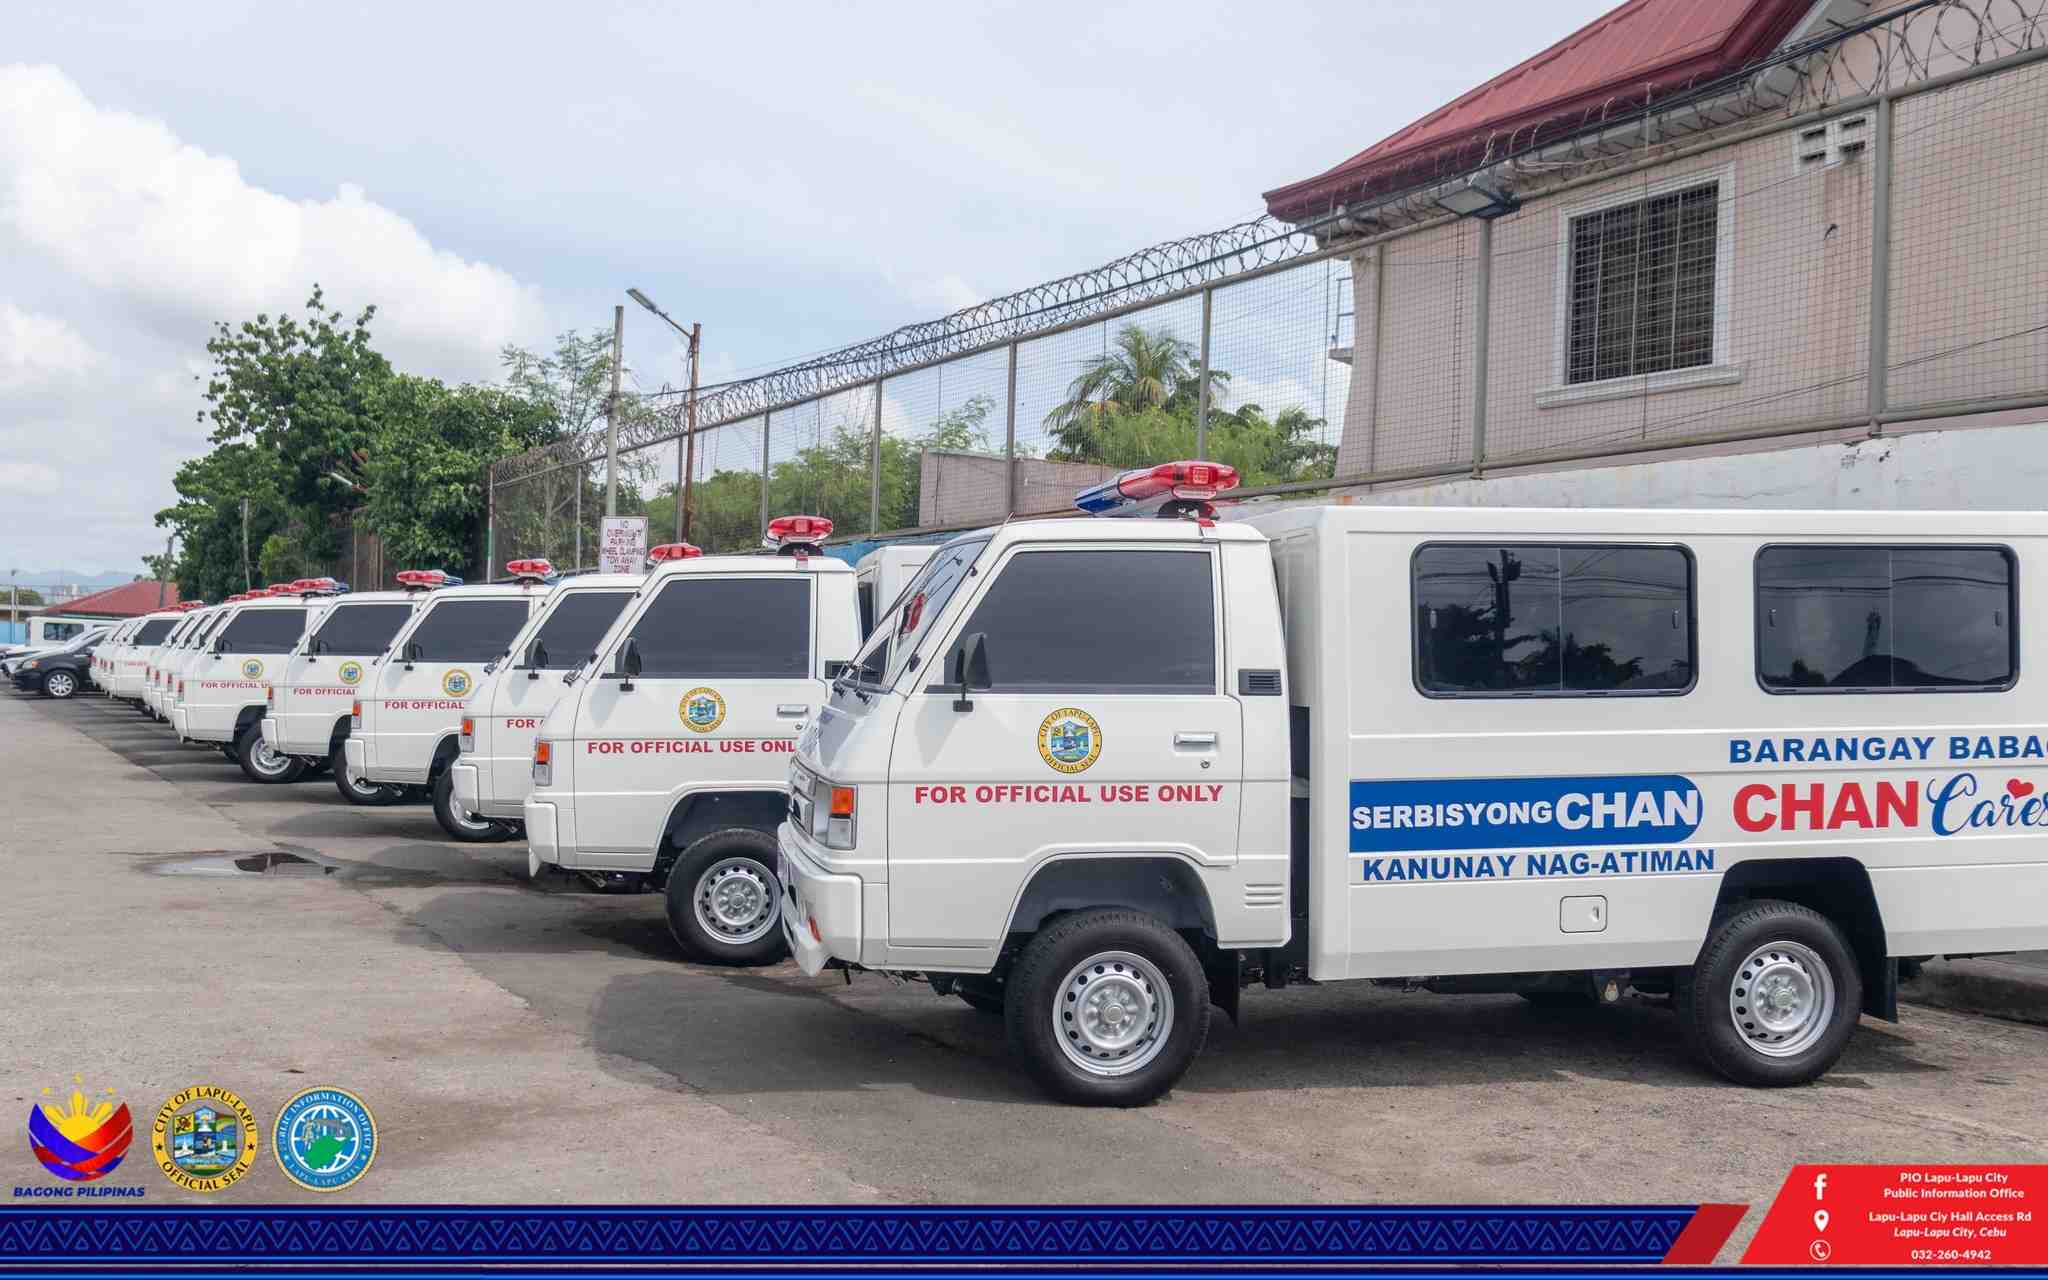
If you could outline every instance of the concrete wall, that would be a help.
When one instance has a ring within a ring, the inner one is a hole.
[[[919,524],[950,526],[1000,522],[1008,514],[1005,460],[999,455],[925,449],[919,459]],[[1063,509],[1071,503],[1074,494],[1116,474],[1116,468],[1020,457],[1015,462],[1018,483],[1016,512],[1025,514]]]

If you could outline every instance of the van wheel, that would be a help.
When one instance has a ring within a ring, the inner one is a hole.
[[[1132,1106],[1152,1101],[1167,1092],[1186,1071],[1206,1040],[1211,1006],[1207,978],[1188,943],[1156,917],[1132,910],[1102,909],[1075,913],[1044,928],[1025,946],[1007,983],[1006,1018],[1010,1044],[1037,1081],[1060,1100],[1085,1105]]]
[[[432,785],[432,807],[437,822],[455,840],[471,843],[500,842],[510,839],[514,833],[509,826],[491,819],[474,816],[458,806],[452,792],[452,771],[445,769],[435,779]]]
[[[403,788],[367,782],[352,781],[349,777],[344,744],[336,741],[329,756],[329,768],[341,796],[353,804],[367,806],[384,806],[396,803],[403,797]]]
[[[1692,969],[1678,973],[1673,997],[1690,1045],[1714,1070],[1736,1082],[1759,1087],[1808,1083],[1826,1072],[1841,1056],[1861,1014],[1863,982],[1853,954],[1840,929],[1831,920],[1804,906],[1777,900],[1755,900],[1717,919]]]
[[[266,783],[295,783],[305,772],[305,763],[299,759],[274,750],[263,740],[260,723],[252,722],[243,729],[236,742],[234,757],[250,780]]]
[[[45,677],[43,691],[49,696],[56,699],[68,699],[74,696],[78,688],[76,677],[65,671],[55,671]]]
[[[740,966],[771,964],[786,954],[787,944],[779,928],[782,888],[773,869],[780,855],[774,836],[752,829],[735,827],[702,836],[683,851],[669,873],[665,891],[666,911],[672,935],[687,956],[700,962]]]

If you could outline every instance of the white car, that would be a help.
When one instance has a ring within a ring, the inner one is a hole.
[[[797,737],[858,645],[858,614],[852,568],[815,552],[832,526],[818,517],[793,516],[770,522],[769,537],[783,555],[683,557],[659,565],[598,647],[598,657],[548,711],[535,744],[531,792],[524,805],[531,871],[549,864],[596,879],[647,880],[665,890],[669,926],[686,955],[713,963],[760,964],[782,954],[773,832],[786,806],[787,760]]]

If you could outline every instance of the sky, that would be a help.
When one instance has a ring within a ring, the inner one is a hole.
[[[341,309],[376,303],[375,341],[400,369],[455,380],[492,380],[505,342],[540,347],[561,330],[603,328],[634,285],[683,323],[703,323],[705,381],[752,373],[1262,211],[1260,192],[1324,170],[1598,16],[1609,0],[1422,0],[1116,3],[784,5],[292,3],[7,0],[0,31],[0,569],[142,570],[178,462],[207,450],[202,394],[211,324],[297,308],[317,280]],[[628,302],[627,365],[645,388],[684,380],[674,336]]]

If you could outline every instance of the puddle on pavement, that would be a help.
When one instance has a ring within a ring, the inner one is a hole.
[[[327,862],[290,852],[270,852],[256,854],[207,856],[162,864],[151,869],[159,875],[213,876],[273,875],[313,878],[334,874],[342,869],[339,863]]]

